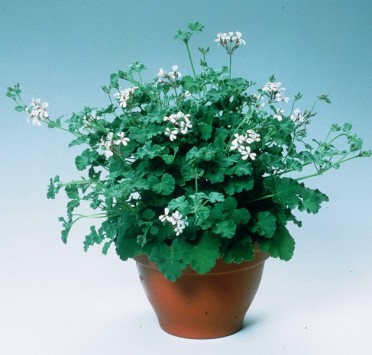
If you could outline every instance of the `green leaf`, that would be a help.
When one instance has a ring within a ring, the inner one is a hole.
[[[107,255],[109,249],[113,242],[113,240],[105,242],[103,247],[102,249],[102,253],[105,255]]]
[[[257,233],[262,236],[269,238],[273,237],[274,234],[276,230],[276,218],[274,215],[267,211],[263,212],[258,213],[257,217],[257,221],[256,223],[251,229],[252,232]]]
[[[207,197],[208,201],[212,203],[219,202],[223,202],[224,200],[224,195],[221,193],[215,192],[211,192]]]
[[[86,252],[89,248],[89,247],[94,245],[95,244],[100,244],[103,240],[104,239],[103,235],[102,235],[98,233],[97,232],[94,226],[91,226],[90,229],[90,233],[87,235],[86,235],[84,243],[84,251]]]
[[[156,183],[152,186],[152,190],[156,192],[157,193],[164,195],[169,195],[174,191],[175,187],[175,180],[170,174],[166,173],[162,176],[160,182]]]
[[[90,165],[94,162],[95,162],[99,155],[98,154],[95,150],[92,150],[88,148],[89,149],[84,150],[80,155],[76,157],[75,162],[76,167],[79,171],[83,171],[84,170]]]
[[[117,73],[114,73],[110,75],[110,83],[112,87],[119,90],[119,85],[118,83],[119,77]]]
[[[188,25],[188,29],[192,31],[193,32],[202,32],[203,28],[204,30],[204,25],[199,22],[195,22],[193,23],[189,23]]]
[[[69,199],[79,199],[79,192],[76,184],[69,184],[65,186],[65,191]]]
[[[145,157],[147,157],[150,159],[152,159],[160,154],[164,148],[156,144],[154,145],[153,146],[151,141],[147,141],[144,145],[145,146],[140,147],[134,155],[135,158],[137,159],[141,159]]]
[[[50,178],[50,182],[48,186],[47,197],[49,199],[55,199],[56,195],[59,191],[62,185],[60,183],[60,179],[58,175],[56,177],[52,178]]]
[[[316,214],[319,210],[322,202],[328,202],[329,200],[328,196],[323,193],[319,190],[317,189],[313,190],[309,188],[303,188],[300,193],[302,200],[299,205],[299,210],[302,211],[306,210],[309,214],[310,213]]]
[[[297,207],[300,201],[299,194],[301,188],[299,183],[295,180],[291,178],[282,178],[275,176],[269,176],[264,181],[264,186],[270,191],[274,194],[273,199],[276,202],[280,203],[281,205],[292,209],[293,208]]]
[[[245,208],[241,208],[233,211],[232,216],[233,219],[236,224],[247,224],[251,217],[249,211]]]
[[[182,215],[187,215],[187,212],[189,204],[187,200],[186,201],[185,196],[181,196],[177,198],[170,201],[168,205],[168,208],[172,211],[178,210]]]
[[[243,191],[251,191],[254,185],[254,181],[253,178],[249,178],[245,177],[244,178],[240,178],[234,177],[236,178],[230,178],[228,184],[224,186],[224,189],[228,195],[232,196]]]
[[[71,147],[83,144],[87,142],[87,137],[85,136],[81,136],[79,137],[74,140],[70,142],[69,147]]]
[[[258,240],[260,248],[263,252],[268,252],[272,257],[287,261],[292,258],[295,247],[295,242],[294,240],[288,231],[284,226],[278,226],[278,227],[273,237],[269,239],[263,238]]]
[[[233,238],[229,244],[224,248],[223,253],[223,260],[227,263],[236,263],[238,264],[243,262],[253,260],[254,256],[254,247],[251,239],[247,236],[238,236]]]
[[[129,259],[142,253],[142,249],[138,243],[136,238],[126,238],[122,237],[118,239],[116,243],[116,251],[121,260],[125,261]]]
[[[151,220],[155,217],[155,212],[151,209],[147,209],[143,212],[142,216],[144,219]]]
[[[186,266],[186,263],[174,256],[169,247],[164,243],[162,243],[152,248],[151,253],[150,251],[149,259],[156,263],[158,267],[160,272],[169,280],[173,282],[180,277],[182,272]]]
[[[61,238],[64,244],[68,243],[67,242],[68,236],[70,231],[73,224],[73,222],[71,218],[68,218],[68,220],[62,217],[59,217],[59,221],[63,223],[63,229],[61,232]]]
[[[320,100],[325,102],[329,104],[331,103],[331,100],[330,100],[328,95],[322,94],[324,95],[321,95],[317,98]]]
[[[212,135],[213,129],[212,125],[208,124],[204,122],[199,122],[198,124],[198,128],[201,134],[201,138],[206,141],[208,141]]]
[[[132,127],[130,131],[129,138],[138,142],[139,143],[144,144],[148,141],[153,137],[160,133],[159,129],[156,125],[152,124],[150,124],[146,127]]]
[[[199,242],[195,246],[181,239],[175,239],[172,244],[172,250],[174,254],[178,259],[182,259],[185,263],[190,265],[198,274],[203,274],[211,270],[215,265],[216,261],[220,256],[219,247],[220,249],[220,240],[211,233],[204,233]]]
[[[236,230],[237,225],[232,220],[228,219],[227,219],[217,223],[216,224],[212,229],[213,232],[225,238],[230,238],[234,237]]]
[[[15,110],[18,112],[24,112],[26,110],[26,106],[21,106],[19,105],[15,107]]]

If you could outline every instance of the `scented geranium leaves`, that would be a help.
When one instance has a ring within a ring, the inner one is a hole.
[[[279,203],[283,206],[292,209],[297,207],[300,201],[299,195],[301,188],[299,183],[295,180],[291,178],[281,178],[277,176],[271,176],[264,179],[264,185],[273,195],[273,200]]]
[[[275,258],[279,258],[282,260],[287,261],[291,259],[293,255],[295,247],[295,242],[294,240],[288,231],[284,226],[279,226],[276,231],[273,237],[268,239],[269,238],[262,238],[258,239],[259,246],[262,251],[269,253],[269,255]]]
[[[197,273],[203,274],[211,270],[215,265],[217,259],[219,258],[220,254],[219,248],[220,248],[221,241],[215,236],[212,233],[204,232],[202,236],[197,244],[192,244],[188,242],[181,239],[176,239],[172,244],[172,249],[173,253],[178,259],[183,260],[193,268]]]
[[[162,243],[153,247],[149,255],[150,260],[154,261],[157,265],[159,269],[164,275],[168,279],[171,281],[175,281],[178,277],[179,278],[183,270],[187,264],[182,258],[178,257],[171,250],[166,244]]]
[[[153,176],[149,179],[149,181],[151,185],[151,189],[157,193],[164,195],[169,195],[174,191],[175,187],[175,180],[171,175],[166,173],[162,176],[160,180],[157,177]]]
[[[105,107],[85,107],[62,123],[61,117],[54,118],[49,113],[49,103],[35,97],[28,106],[23,101],[19,84],[8,88],[6,95],[15,102],[15,110],[26,114],[28,121],[37,127],[43,124],[72,134],[70,146],[87,145],[85,149],[76,156],[75,164],[79,177],[63,183],[58,176],[50,180],[47,197],[53,200],[61,189],[65,190],[68,199],[66,216],[59,219],[62,224],[62,239],[65,244],[73,224],[84,218],[94,218],[95,224],[90,229],[83,243],[85,250],[96,244],[102,244],[105,255],[112,244],[122,261],[145,253],[169,280],[176,280],[188,264],[199,273],[207,273],[221,256],[225,261],[238,263],[253,258],[253,245],[275,257],[289,261],[294,251],[294,241],[285,226],[290,222],[301,225],[294,215],[293,210],[317,213],[328,197],[317,189],[308,188],[303,181],[309,178],[321,175],[355,158],[372,156],[372,151],[362,150],[362,139],[353,133],[351,124],[332,125],[324,140],[308,137],[308,125],[314,121],[316,103],[331,103],[327,95],[319,95],[310,110],[300,108],[301,93],[289,98],[281,82],[271,76],[267,82],[257,86],[247,79],[234,77],[232,59],[245,43],[240,32],[219,33],[214,41],[227,55],[228,66],[213,69],[208,63],[209,48],[199,47],[197,61],[201,66],[195,67],[190,42],[192,36],[203,30],[203,25],[195,21],[185,30],[179,30],[175,37],[186,46],[191,71],[181,73],[177,64],[167,68],[159,64],[159,71],[151,74],[154,79],[144,82],[142,73],[147,67],[137,61],[124,71],[120,70],[110,76],[107,84],[101,87],[103,92],[109,98]],[[299,175],[312,168],[308,175]]]
[[[256,222],[251,229],[251,231],[265,237],[269,238],[273,237],[277,227],[276,224],[276,218],[273,214],[268,211],[263,211],[265,212],[260,212],[258,213]]]
[[[223,258],[225,262],[230,263],[241,263],[245,261],[251,261],[254,257],[254,248],[253,243],[251,238],[247,235],[240,234],[231,239],[230,243],[226,243],[222,250],[223,254]]]
[[[314,213],[312,214],[318,213],[319,210],[322,202],[325,202],[329,201],[328,197],[318,189],[312,190],[313,189],[303,187],[300,194],[302,199],[299,205],[299,210],[301,211],[305,211],[305,210],[309,213]]]
[[[94,163],[98,157],[98,154],[96,150],[94,150],[87,148],[89,149],[84,150],[80,155],[76,157],[75,162],[76,168],[81,171],[85,170],[86,168]]]

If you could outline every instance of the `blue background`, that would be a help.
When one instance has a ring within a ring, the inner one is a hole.
[[[73,232],[66,247],[59,239],[60,227],[57,217],[64,214],[66,200],[62,195],[55,201],[46,200],[46,187],[50,177],[59,174],[66,180],[79,177],[74,167],[74,158],[79,149],[66,149],[70,138],[61,132],[27,125],[25,116],[14,111],[12,102],[5,97],[6,87],[20,81],[26,103],[33,97],[40,97],[51,105],[49,111],[52,116],[69,115],[87,105],[100,106],[108,102],[99,87],[107,83],[110,74],[137,60],[147,65],[146,79],[154,78],[160,67],[168,69],[176,63],[183,74],[191,72],[182,42],[171,39],[178,28],[186,28],[187,22],[200,21],[205,25],[205,32],[192,39],[193,53],[198,46],[211,46],[210,62],[214,66],[227,65],[227,58],[213,41],[218,32],[241,31],[247,44],[234,55],[233,75],[246,77],[263,86],[271,74],[275,74],[291,98],[300,90],[304,97],[298,106],[302,109],[309,108],[318,94],[330,94],[332,105],[320,104],[310,132],[320,138],[324,137],[331,123],[351,122],[356,132],[363,137],[367,148],[372,148],[372,59],[372,3],[366,0],[244,1],[233,0],[143,1],[124,0],[100,1],[38,1],[0,0],[0,94],[1,142],[0,207],[0,354],[187,354],[195,349],[206,354],[227,353],[248,354],[372,354],[372,297],[372,252],[371,159],[354,160],[339,170],[309,181],[310,186],[317,187],[329,195],[330,200],[316,216],[303,215],[304,228],[291,227],[297,243],[294,259],[287,263],[272,259],[267,262],[262,284],[241,332],[228,338],[205,341],[179,339],[161,332],[145,297],[132,262],[122,263],[113,251],[106,257],[101,256],[99,248],[83,253],[82,240],[90,224],[82,222]]]

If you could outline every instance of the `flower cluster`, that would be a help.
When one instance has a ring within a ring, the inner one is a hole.
[[[298,125],[299,125],[305,122],[305,116],[301,113],[300,109],[296,108],[293,112],[290,117],[290,119]]]
[[[164,214],[165,215],[160,215],[159,218],[161,222],[168,222],[172,225],[177,236],[180,235],[188,224],[188,223],[179,211],[176,211],[169,215],[169,209],[165,207]]]
[[[43,102],[41,106],[40,104],[41,100],[39,99],[35,99],[33,98],[31,103],[29,107],[27,107],[26,111],[29,115],[29,117],[32,121],[33,124],[39,126],[41,125],[41,120],[44,119],[48,119],[49,117],[47,110],[49,104],[47,102]]]
[[[241,45],[245,45],[246,43],[244,39],[242,39],[242,33],[240,32],[235,32],[221,33],[221,32],[217,34],[217,38],[214,41],[218,43],[224,47],[227,51],[230,55],[231,54]]]
[[[275,113],[273,117],[279,121],[282,121],[283,117],[284,110],[282,109],[276,109]]]
[[[136,87],[133,87],[122,90],[121,90],[117,93],[114,94],[114,98],[116,98],[119,102],[120,107],[125,108],[127,107],[128,103],[128,102],[133,95],[135,90],[138,88]]]
[[[190,114],[185,114],[180,111],[178,113],[163,117],[163,121],[168,121],[173,125],[172,128],[167,127],[165,130],[165,135],[169,136],[170,141],[174,141],[179,133],[184,134],[184,135],[188,133],[188,130],[192,128],[192,124],[190,120]]]
[[[92,122],[94,122],[98,120],[97,112],[91,112],[90,114],[86,114],[83,119],[83,129],[88,129],[92,128]]]
[[[117,133],[118,139],[114,140],[114,135],[111,131],[106,137],[105,139],[101,138],[100,146],[99,146],[104,152],[104,154],[106,158],[110,158],[114,154],[112,148],[113,145],[119,146],[120,145],[127,146],[130,140],[127,136],[126,138],[124,132]]]
[[[172,68],[172,72],[171,70],[168,74],[163,68],[160,68],[158,74],[157,73],[158,81],[159,83],[164,81],[162,80],[165,79],[169,79],[174,80],[178,79],[183,75],[178,71],[178,67],[177,65],[173,65]]]
[[[265,84],[265,85],[262,89],[262,91],[268,93],[270,97],[270,99],[274,100],[277,102],[283,102],[287,103],[289,102],[289,98],[284,95],[285,88],[281,87],[282,83],[280,82],[269,82]]]
[[[247,130],[246,134],[242,135],[237,134],[239,133],[234,134],[235,139],[232,141],[231,145],[230,150],[238,150],[241,155],[243,160],[247,160],[249,158],[254,161],[257,155],[257,154],[252,152],[250,145],[255,142],[259,142],[260,140],[260,135],[254,131],[250,129],[251,130]]]

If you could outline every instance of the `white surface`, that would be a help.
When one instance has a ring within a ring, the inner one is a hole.
[[[357,249],[350,245],[350,256],[340,260],[340,255],[323,250],[318,253],[309,244],[299,243],[296,258],[290,264],[270,259],[266,264],[262,283],[255,300],[245,319],[245,327],[237,334],[224,338],[212,340],[187,340],[168,335],[161,330],[144,294],[140,284],[134,262],[122,263],[112,254],[106,257],[101,256],[97,250],[82,254],[78,239],[65,247],[53,236],[42,236],[37,233],[45,233],[45,228],[35,226],[34,230],[21,238],[22,245],[15,249],[14,234],[2,228],[1,235],[7,235],[7,242],[3,240],[0,257],[1,262],[0,327],[0,354],[8,355],[75,354],[79,355],[122,354],[187,354],[196,350],[204,354],[228,353],[249,354],[335,354],[344,355],[355,354],[366,355],[372,353],[371,336],[372,307],[370,273],[370,261],[366,258],[354,259],[352,255],[357,254]],[[302,229],[299,238],[307,233]],[[16,230],[22,230],[21,224]]]

